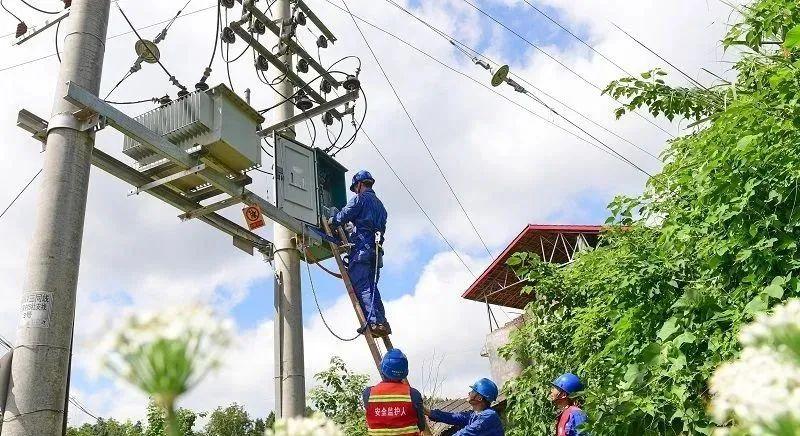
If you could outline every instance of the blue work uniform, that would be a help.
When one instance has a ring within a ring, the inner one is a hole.
[[[375,232],[381,232],[381,244],[386,230],[387,211],[372,189],[368,188],[352,198],[344,208],[332,217],[332,225],[336,227],[348,223],[352,223],[354,227],[348,236],[350,241],[353,245],[350,251],[348,267],[348,273],[363,312],[369,324],[381,324],[386,323],[384,308],[377,285],[381,265],[377,262],[375,236]]]
[[[410,390],[411,401],[417,415],[417,425],[420,430],[424,430],[426,426],[425,416],[424,415],[423,398],[421,393],[415,388],[411,387]],[[365,406],[368,404],[372,387],[368,387],[363,391],[362,398],[363,403]],[[399,381],[396,383],[404,383]]]
[[[471,411],[456,413],[451,413],[438,410],[431,410],[430,419],[436,422],[440,422],[456,426],[463,427],[453,436],[504,436],[504,430],[499,415],[492,409],[487,409],[479,412]]]
[[[579,428],[587,421],[587,414],[578,407],[571,407],[561,412],[557,419],[557,425],[556,436],[589,436],[589,433]],[[563,428],[559,428],[563,419],[564,421]]]

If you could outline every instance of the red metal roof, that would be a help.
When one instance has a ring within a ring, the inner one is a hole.
[[[532,298],[527,295],[521,295],[520,291],[524,285],[515,274],[511,268],[506,265],[506,261],[516,252],[532,252],[537,254],[545,261],[561,264],[570,262],[580,245],[596,246],[603,226],[597,225],[571,225],[531,224],[526,227],[474,282],[461,297],[480,302],[487,301],[491,304],[514,308],[523,309]]]

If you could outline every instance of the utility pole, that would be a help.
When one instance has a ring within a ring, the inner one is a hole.
[[[298,235],[289,229],[276,222],[274,226],[275,290],[275,349],[276,415],[280,417],[296,417],[305,415],[305,382],[300,258],[297,241]],[[292,15],[289,0],[277,0],[277,16],[282,29],[281,38],[290,37]],[[279,102],[294,94],[294,84],[287,78],[277,85]],[[279,48],[284,53],[280,59],[289,71],[294,70],[293,57],[289,47],[280,40]],[[279,107],[279,121],[287,120],[294,115],[294,105],[290,98]],[[293,130],[285,132],[291,135]],[[280,177],[276,170],[275,177]]]
[[[71,7],[68,32],[64,38],[64,52],[56,88],[52,116],[49,123],[34,237],[30,250],[19,324],[1,436],[61,435],[63,422],[75,308],[77,284],[94,134],[79,109],[65,100],[67,82],[71,81],[97,95],[100,86],[110,5],[110,0],[74,0]]]

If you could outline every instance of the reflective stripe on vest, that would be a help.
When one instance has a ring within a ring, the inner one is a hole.
[[[366,407],[366,416],[369,436],[418,436],[420,432],[418,426],[418,415],[411,399],[411,389],[409,385],[399,382],[382,382],[371,388]]]
[[[569,406],[562,412],[557,423],[556,436],[566,436],[566,426],[570,418],[574,412],[580,410],[577,406]]]

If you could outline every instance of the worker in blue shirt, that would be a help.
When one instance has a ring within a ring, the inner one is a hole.
[[[575,374],[569,373],[564,373],[553,381],[550,396],[551,400],[558,410],[558,415],[556,419],[556,436],[588,436],[589,434],[585,431],[580,429],[587,419],[586,413],[581,410],[574,398],[575,394],[583,390],[583,385],[580,379]]]
[[[496,401],[498,394],[498,386],[489,379],[483,378],[472,384],[469,396],[469,403],[474,410],[456,413],[451,413],[438,410],[431,410],[425,409],[425,414],[433,421],[463,427],[453,436],[504,436],[504,430],[499,416],[496,411],[490,408],[492,402]]]
[[[382,337],[391,333],[391,328],[386,319],[384,308],[377,285],[379,278],[379,271],[382,266],[382,250],[388,214],[385,208],[374,192],[373,187],[375,180],[367,170],[361,170],[353,176],[350,190],[356,194],[341,211],[335,212],[328,222],[334,227],[350,224],[348,237],[351,244],[347,270],[357,298],[368,324],[360,329],[362,333],[367,327],[375,337]]]

